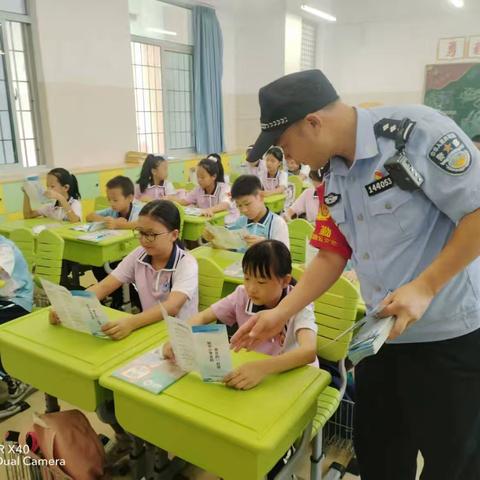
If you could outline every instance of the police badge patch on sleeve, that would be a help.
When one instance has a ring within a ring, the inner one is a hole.
[[[333,206],[340,201],[341,197],[341,194],[331,193],[330,193],[326,196],[324,196],[324,201],[326,205],[330,207]]]
[[[471,154],[465,145],[453,131],[444,135],[438,140],[429,153],[429,158],[439,167],[443,170],[452,175],[460,175],[466,172],[470,167],[472,160]]]

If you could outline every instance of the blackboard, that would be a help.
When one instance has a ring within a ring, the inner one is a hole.
[[[427,65],[426,69],[425,104],[441,111],[450,117],[471,137],[480,133],[480,63],[457,63],[451,64]]]

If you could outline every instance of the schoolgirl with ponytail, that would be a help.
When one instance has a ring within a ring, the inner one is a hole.
[[[45,193],[46,197],[56,201],[55,203],[43,206],[36,210],[32,210],[28,196],[24,193],[24,203],[23,208],[24,218],[34,218],[42,216],[61,221],[68,221],[73,223],[82,221],[82,206],[80,200],[81,196],[79,190],[77,179],[74,175],[64,168],[54,168],[48,172],[46,182],[47,189]]]

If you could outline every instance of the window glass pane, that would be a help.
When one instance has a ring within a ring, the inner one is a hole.
[[[167,66],[165,71],[167,87],[166,96],[169,108],[167,116],[168,126],[167,140],[170,149],[192,149],[194,146],[191,140],[193,137],[191,115],[192,93],[190,88],[192,75],[191,64],[191,54],[172,51],[166,51]]]
[[[21,14],[27,14],[26,5],[26,0],[0,0],[0,10],[8,12],[16,13]]]
[[[137,42],[131,42],[135,45],[132,49],[132,62],[135,66],[134,83],[137,117],[137,133],[138,149],[145,152],[162,153],[157,150],[159,144],[163,145],[163,132],[158,130],[158,120],[162,115],[161,109],[162,105],[161,98],[162,93],[161,88],[161,69],[159,65],[160,53],[160,47],[156,45],[149,45]]]

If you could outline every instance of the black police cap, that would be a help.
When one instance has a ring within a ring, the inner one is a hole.
[[[255,143],[253,149],[249,152],[247,161],[254,162],[261,158],[271,145],[275,144],[283,132],[295,122],[302,119],[307,115],[320,109],[335,101],[339,98],[337,93],[331,83],[320,70],[307,70],[286,75],[263,87],[259,91],[259,100],[261,111],[261,133]]]

